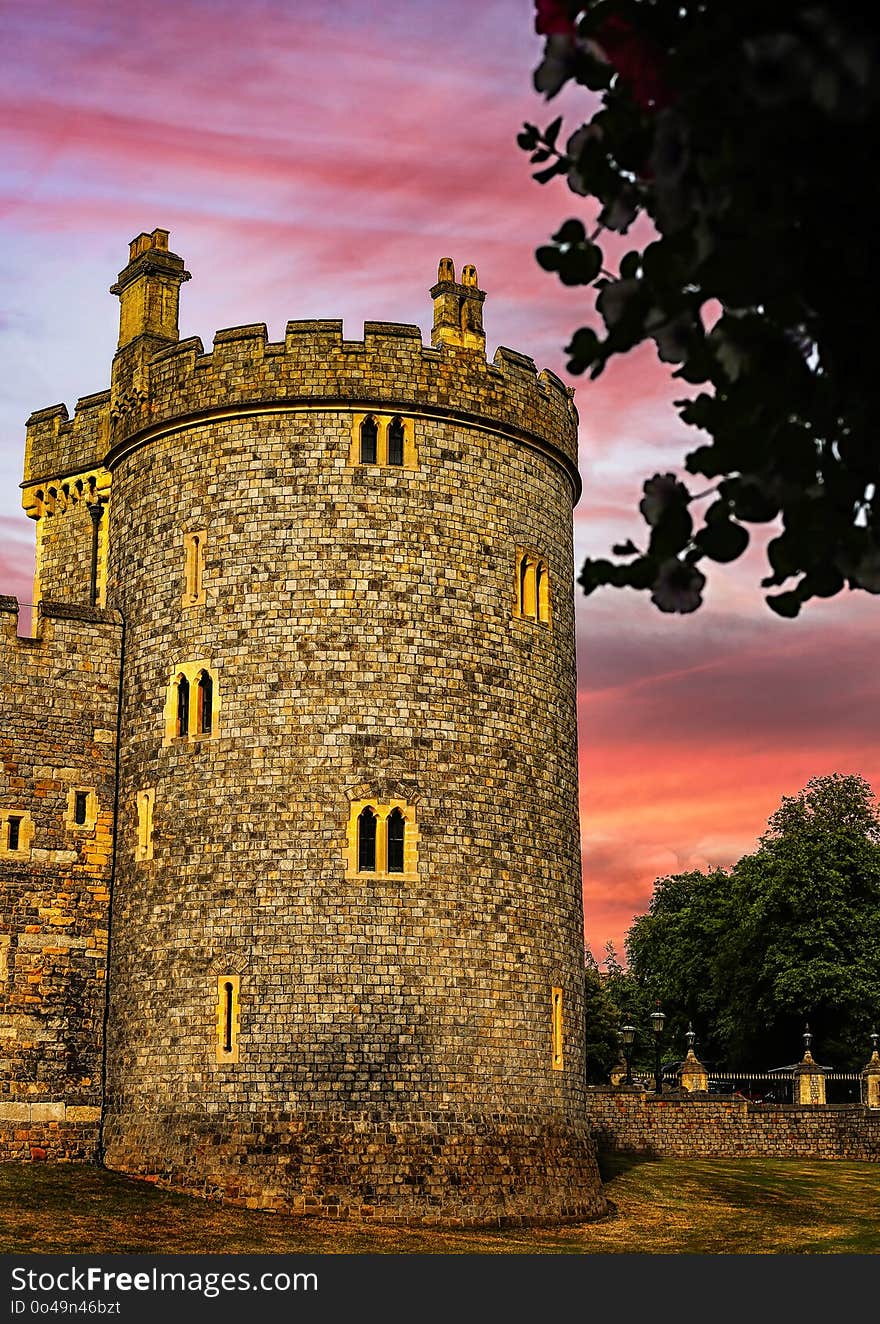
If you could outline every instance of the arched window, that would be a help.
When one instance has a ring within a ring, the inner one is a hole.
[[[532,619],[536,618],[536,563],[527,553],[521,557],[519,578],[520,592],[520,613],[523,617]]]
[[[549,622],[549,577],[545,561],[539,561],[536,566],[536,603],[536,619],[543,622]]]
[[[369,807],[365,807],[361,812],[358,819],[358,872],[376,872],[376,847],[377,819],[375,814]]]
[[[360,429],[360,462],[365,463],[377,463],[377,448],[378,428],[375,419],[370,415],[362,421]]]
[[[197,733],[202,734],[210,734],[212,727],[213,682],[209,672],[202,671],[199,676],[197,690]]]
[[[189,703],[190,687],[187,678],[181,674],[176,682],[177,695],[176,736],[186,736],[189,732]]]
[[[387,818],[387,873],[402,873],[404,869],[405,818],[400,809],[394,808]]]
[[[550,589],[548,565],[546,560],[541,558],[532,551],[519,550],[516,559],[516,603],[515,614],[524,619],[550,624]]]
[[[403,421],[399,416],[395,416],[390,423],[388,431],[388,464],[402,466],[404,462],[404,443],[405,433]]]

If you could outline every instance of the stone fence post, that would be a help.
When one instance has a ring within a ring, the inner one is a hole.
[[[793,1078],[793,1103],[798,1104],[826,1104],[826,1087],[824,1069],[816,1064],[808,1047],[802,1060],[794,1067]]]
[[[861,1077],[864,1082],[864,1098],[869,1109],[880,1109],[880,1052],[875,1048],[869,1061],[861,1073]]]
[[[682,1089],[691,1093],[708,1091],[708,1073],[703,1064],[696,1058],[693,1048],[689,1046],[684,1063],[678,1068],[677,1073],[679,1084]]]

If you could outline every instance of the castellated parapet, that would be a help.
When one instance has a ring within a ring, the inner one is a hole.
[[[572,511],[577,494],[576,415],[568,388],[522,355],[501,348],[487,364],[477,272],[443,260],[434,288],[433,346],[423,346],[417,327],[367,322],[362,342],[344,340],[340,322],[289,322],[283,344],[270,343],[262,324],[219,332],[209,355],[198,340],[177,341],[177,293],[187,274],[161,231],[139,236],[115,287],[124,304],[109,393],[87,398],[69,421],[58,408],[31,416],[23,500],[38,526],[38,598],[105,603],[122,634],[118,766],[101,1153],[107,1165],[182,1189],[265,1207],[366,1218],[488,1224],[585,1218],[604,1206],[584,1111],[582,996],[583,927],[577,806]]]

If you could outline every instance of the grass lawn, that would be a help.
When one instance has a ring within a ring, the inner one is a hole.
[[[601,1221],[556,1229],[525,1229],[474,1232],[355,1225],[242,1210],[158,1190],[152,1185],[86,1166],[0,1164],[0,1253],[89,1253],[112,1252],[195,1253],[267,1253],[612,1254],[636,1250],[655,1254],[880,1253],[880,1165],[866,1162],[754,1160],[643,1160],[618,1156],[603,1163],[603,1173],[615,1213]]]

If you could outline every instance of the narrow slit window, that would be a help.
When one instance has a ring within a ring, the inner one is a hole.
[[[376,853],[377,819],[375,813],[368,807],[364,807],[358,819],[358,872],[376,872]]]
[[[551,1012],[552,1022],[551,1036],[552,1040],[552,1069],[563,1069],[563,1037],[562,1032],[563,1028],[562,1011],[563,993],[561,988],[555,987],[552,990],[552,1008]]]
[[[216,1060],[221,1063],[237,1063],[239,1059],[239,1019],[240,975],[220,975],[217,982],[217,991]]]
[[[79,826],[85,825],[87,820],[88,800],[88,792],[77,790],[74,797],[74,823]]]
[[[205,530],[184,534],[185,568],[185,587],[183,605],[196,605],[204,602],[204,562],[206,537]]]
[[[223,985],[224,999],[224,1016],[223,1049],[225,1053],[231,1053],[233,1044],[233,1000],[234,990],[231,982],[227,981]]]
[[[176,732],[177,736],[186,736],[189,732],[189,700],[190,688],[188,680],[184,675],[179,675],[177,682],[177,705]]]
[[[153,810],[155,794],[155,788],[149,788],[136,793],[137,834],[136,859],[140,861],[153,859]]]
[[[377,456],[378,425],[372,416],[368,416],[362,422],[360,428],[360,462],[365,463],[377,463]]]
[[[402,873],[404,869],[405,817],[399,808],[395,808],[389,815],[387,821],[387,872],[392,873]]]
[[[213,689],[213,682],[209,673],[202,671],[199,677],[197,689],[197,730],[199,734],[210,734],[212,727]]]
[[[15,851],[19,850],[20,838],[21,817],[14,817],[10,816],[7,821],[8,826],[7,847],[8,851]]]
[[[395,416],[390,423],[388,433],[388,464],[400,466],[404,465],[404,444],[405,434],[403,421],[399,416]]]
[[[521,560],[520,571],[520,610],[523,617],[531,619],[536,618],[536,563],[530,556],[524,555]]]

